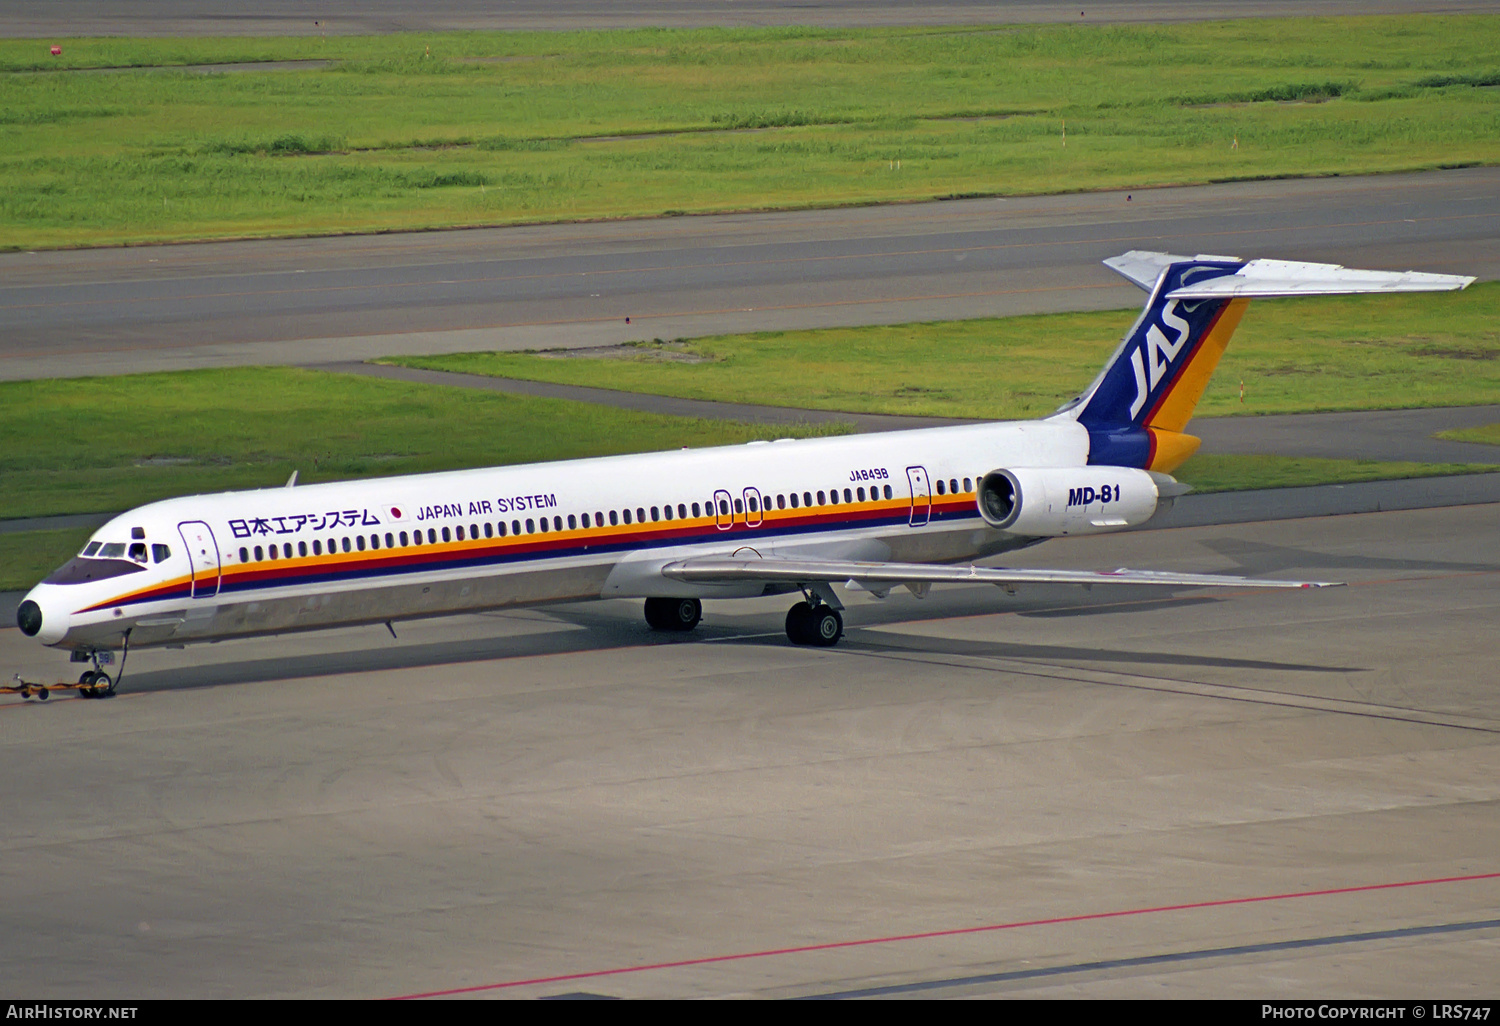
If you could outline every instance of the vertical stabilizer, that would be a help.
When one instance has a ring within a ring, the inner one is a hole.
[[[1430,273],[1351,270],[1337,265],[1211,256],[1187,257],[1133,250],[1104,263],[1151,293],[1145,309],[1090,389],[1065,411],[1090,431],[1090,463],[1134,467],[1169,473],[1195,452],[1200,440],[1183,432],[1252,297],[1453,290],[1466,287],[1474,278]]]

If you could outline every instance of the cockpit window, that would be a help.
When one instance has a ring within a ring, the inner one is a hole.
[[[96,555],[97,557],[103,559],[120,558],[125,556],[126,552],[126,544],[122,542],[118,543],[105,543]]]
[[[157,543],[152,545],[152,552],[153,562],[158,564],[170,558],[171,551],[168,545]]]
[[[128,553],[130,559],[144,563],[147,558],[147,549],[145,543],[141,542],[137,542],[130,545]]]
[[[145,568],[140,564],[124,559],[90,558],[74,558],[47,577],[43,583],[62,585],[83,583],[107,579],[141,571]],[[106,550],[116,546],[105,546]],[[116,547],[123,550],[123,544]]]
[[[80,554],[86,557],[95,555],[101,547],[102,543],[97,541],[91,541]]]

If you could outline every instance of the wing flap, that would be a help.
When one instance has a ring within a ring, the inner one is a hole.
[[[1262,580],[1235,576],[1134,570],[1092,571],[1025,569],[786,558],[743,559],[724,557],[697,557],[666,564],[661,571],[663,576],[686,583],[719,584],[757,582],[799,585],[854,582],[861,588],[873,592],[899,585],[943,583],[982,583],[1002,586],[1020,584],[1111,584],[1195,587],[1278,588],[1310,588],[1339,586],[1341,582]]]

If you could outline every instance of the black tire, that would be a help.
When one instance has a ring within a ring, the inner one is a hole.
[[[795,604],[788,612],[785,623],[785,627],[788,638],[793,644],[802,645],[811,644],[813,639],[812,628],[812,609],[806,601]]]
[[[46,701],[49,697],[49,692],[47,688],[38,688],[35,694],[37,698],[42,701]]]
[[[645,618],[649,626],[656,630],[684,632],[693,630],[701,620],[702,614],[701,601],[695,598],[647,598],[645,602]]]
[[[821,647],[830,647],[836,644],[842,636],[843,626],[841,615],[837,610],[827,605],[820,605],[811,611],[809,624],[811,643]]]
[[[82,673],[79,678],[78,683],[80,687],[90,687],[94,684],[95,671],[89,670]]]
[[[115,694],[115,682],[104,671],[99,671],[94,677],[93,697],[100,698],[109,697]]]

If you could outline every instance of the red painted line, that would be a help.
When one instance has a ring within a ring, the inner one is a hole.
[[[696,958],[501,982],[398,996],[389,1000],[409,1000],[467,994],[533,985],[549,984],[675,968],[697,966],[784,955],[824,951],[909,941],[950,937],[1039,926],[1063,924],[1166,912],[1193,910],[1286,900],[1500,878],[1500,871],[1482,874],[1404,881],[1308,891],[1213,900],[1200,902],[1093,913],[882,937],[860,939]]]

